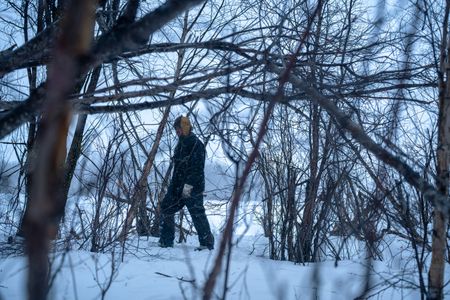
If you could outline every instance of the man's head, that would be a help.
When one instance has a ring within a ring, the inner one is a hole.
[[[174,127],[178,136],[187,136],[191,133],[192,127],[188,117],[182,116],[180,116],[176,118],[174,122]]]

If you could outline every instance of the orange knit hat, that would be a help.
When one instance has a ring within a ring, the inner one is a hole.
[[[189,135],[189,134],[191,131],[192,127],[188,117],[183,116],[179,116],[175,121],[174,123],[174,127],[177,128],[181,128],[182,130],[183,135]]]

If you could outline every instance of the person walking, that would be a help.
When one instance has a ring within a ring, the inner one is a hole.
[[[205,164],[205,146],[192,131],[192,127],[188,117],[180,116],[174,121],[174,128],[179,139],[172,158],[174,166],[172,177],[166,194],[161,203],[161,221],[159,247],[173,247],[175,229],[174,214],[185,206],[187,207],[198,235],[200,245],[197,250],[209,249],[210,250],[214,249],[214,237],[211,232],[210,225],[206,215],[203,203],[203,194],[205,186],[204,166]]]

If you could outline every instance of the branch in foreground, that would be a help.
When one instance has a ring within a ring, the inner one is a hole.
[[[41,111],[43,102],[47,91],[45,84],[41,84],[36,90],[34,90],[28,99],[22,103],[18,105],[13,109],[4,114],[4,116],[0,118],[0,139],[3,138],[21,125],[27,122],[32,120],[37,113]]]
[[[58,22],[56,22],[41,32],[28,42],[13,51],[4,51],[0,52],[0,78],[1,78],[8,73],[18,69],[42,65],[48,62],[54,47],[55,37],[60,31],[60,27]]]
[[[204,2],[204,0],[168,0],[167,2],[131,25],[114,27],[111,31],[101,37],[98,41],[91,54],[80,67],[80,71],[77,78],[81,78],[91,69],[99,65],[105,61],[118,56],[125,52],[130,51],[139,47],[147,42],[150,35],[158,30],[182,12],[200,3]],[[38,109],[42,106],[43,100],[46,95],[46,83],[43,83],[36,92],[31,95],[28,100],[0,119],[0,140],[30,119],[33,114],[36,114]]]
[[[93,57],[94,59],[91,64],[95,66],[101,63],[114,58],[126,52],[138,49],[143,45],[147,43],[150,35],[158,30],[181,13],[205,1],[203,0],[168,0],[161,6],[149,13],[139,20],[127,26],[117,26],[107,33],[101,36],[93,50]]]
[[[200,99],[209,100],[224,94],[230,93],[244,97],[261,101],[265,101],[269,102],[274,96],[273,94],[265,93],[257,93],[245,90],[239,87],[220,87],[222,88],[217,88],[194,92],[190,94],[173,99],[156,101],[147,101],[135,104],[113,105],[94,106],[81,104],[76,104],[76,109],[77,113],[94,114],[124,112],[137,111],[165,107],[169,105],[180,105],[195,101]],[[284,98],[282,103],[286,103],[290,100],[298,99],[298,95]],[[152,96],[156,96],[160,97],[160,95],[147,95],[147,97]],[[122,98],[126,100],[126,97]]]
[[[231,242],[232,238],[235,214],[243,192],[245,184],[254,163],[259,154],[259,147],[267,131],[267,125],[271,117],[276,104],[283,100],[285,87],[295,66],[296,59],[308,36],[314,20],[322,7],[322,0],[319,1],[310,19],[309,17],[307,26],[301,36],[296,50],[294,55],[290,56],[288,63],[284,70],[280,70],[279,75],[279,84],[275,95],[269,102],[262,119],[256,140],[240,177],[236,184],[229,210],[229,215],[224,228],[218,252],[214,264],[203,289],[203,299],[207,300],[211,299],[216,282],[222,267],[222,260],[225,254],[227,244]]]

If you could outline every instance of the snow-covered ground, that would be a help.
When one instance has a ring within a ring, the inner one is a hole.
[[[203,285],[216,256],[216,251],[194,251],[196,243],[195,237],[190,237],[186,244],[178,244],[173,248],[163,249],[158,247],[156,238],[142,238],[127,245],[129,254],[121,261],[121,253],[109,254],[98,254],[81,251],[73,251],[63,254],[59,254],[53,263],[54,269],[61,268],[52,287],[50,299],[101,299],[102,289],[106,290],[105,299],[200,299]],[[234,249],[231,262],[228,283],[227,299],[353,299],[359,294],[365,270],[361,260],[338,262],[337,266],[331,261],[315,264],[300,265],[289,262],[273,261],[262,255],[265,245],[263,238],[256,240],[250,236],[242,239]],[[22,257],[11,257],[0,261],[0,288],[2,299],[26,299],[25,285],[26,269],[26,260]],[[379,286],[384,290],[373,299],[420,299],[420,294],[416,291],[405,288],[401,289],[385,286]],[[375,268],[379,274],[374,276],[374,283],[383,281],[383,277],[392,278],[397,274],[399,279],[406,274],[399,265],[390,268],[382,262],[375,262]],[[223,295],[223,275],[216,291],[219,297]],[[113,281],[109,289],[106,288],[111,277]],[[312,280],[315,274],[319,280]]]
[[[167,299],[201,299],[204,283],[216,258],[217,250],[209,251],[195,251],[198,242],[196,236],[188,236],[186,243],[176,244],[174,248],[158,248],[157,243],[158,239],[153,237],[132,238],[127,242],[125,255],[118,246],[114,254],[102,254],[79,251],[57,252],[51,256],[53,273],[57,274],[53,283],[49,299],[85,300],[94,299],[102,299],[102,290],[106,299],[116,300]],[[336,262],[331,258],[321,263],[299,264],[283,261],[273,261],[268,258],[268,244],[251,212],[256,207],[249,205],[248,211],[244,210],[234,237],[238,242],[233,248],[227,285],[226,299],[353,299],[362,292],[366,272],[364,256],[364,251],[356,251],[364,248],[363,242],[354,240],[355,255],[350,259]],[[374,261],[370,285],[377,287],[366,295],[373,299],[421,299],[418,287],[419,279],[412,255],[412,251],[407,242],[387,235],[381,246],[383,253],[383,261]],[[26,258],[15,255],[0,259],[0,299],[26,299]],[[224,205],[218,211],[208,208],[211,224],[216,237],[216,249],[221,237],[220,233],[224,220]],[[217,282],[214,299],[223,299],[225,278],[223,273]],[[447,269],[446,280],[450,277]]]

